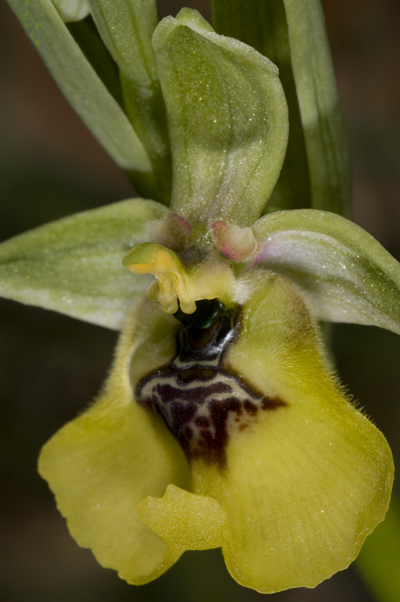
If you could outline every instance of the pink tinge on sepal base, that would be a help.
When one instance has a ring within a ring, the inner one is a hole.
[[[281,238],[281,234],[285,234],[287,232],[280,232],[274,234],[268,238],[260,242],[257,242],[258,248],[257,252],[252,257],[253,261],[251,265],[251,269],[255,268],[258,264],[269,259],[273,260],[279,258],[284,261],[285,253],[285,249],[287,255],[288,249],[288,245],[282,244]]]
[[[259,248],[257,253],[254,257],[254,260],[251,266],[251,269],[255,267],[261,262],[268,257],[269,251],[272,249],[269,249],[270,244],[270,240],[267,239],[258,244]]]
[[[237,262],[241,262],[248,261],[258,255],[261,250],[260,244],[256,240],[250,227],[242,228],[229,224],[222,220],[213,223],[212,226],[214,241],[218,249],[224,256]]]
[[[145,225],[151,242],[157,243],[177,252],[181,251],[188,242],[191,232],[191,225],[182,217],[174,213],[170,213],[164,220],[154,220],[150,221]]]

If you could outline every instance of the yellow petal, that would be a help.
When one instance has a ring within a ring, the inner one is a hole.
[[[171,566],[181,554],[168,548],[167,544],[138,517],[134,509],[142,499],[150,495],[161,496],[170,482],[185,487],[189,481],[188,465],[180,447],[161,423],[155,422],[133,399],[128,374],[128,365],[132,351],[141,344],[149,323],[155,328],[159,327],[159,333],[164,343],[159,346],[160,358],[167,357],[173,350],[174,338],[171,334],[171,319],[147,301],[140,306],[121,340],[111,375],[100,398],[89,410],[60,430],[43,448],[39,462],[39,470],[55,493],[60,511],[66,517],[71,534],[81,546],[91,548],[100,563],[104,566],[118,570],[120,576],[131,583],[139,584],[152,580]],[[145,372],[152,369],[152,365],[143,363],[137,368]],[[158,322],[162,313],[162,324]]]
[[[173,485],[169,485],[163,498],[147,497],[136,509],[137,513],[150,528],[168,542],[171,549],[176,549],[177,553],[187,550],[200,550],[216,548],[222,546],[222,529],[225,518],[225,512],[215,499],[190,493]]]
[[[298,586],[313,587],[337,571],[346,568],[356,556],[365,538],[384,517],[389,503],[393,477],[393,464],[390,450],[382,434],[348,402],[327,365],[313,320],[299,292],[288,280],[271,275],[264,286],[258,289],[244,308],[240,335],[226,353],[225,364],[238,372],[271,399],[282,401],[285,405],[272,405],[275,409],[260,410],[246,429],[231,431],[226,451],[227,462],[224,470],[201,460],[192,462],[193,487],[197,494],[214,497],[226,511],[223,551],[228,570],[239,583],[265,593],[270,593]]]
[[[151,300],[159,303],[164,312],[172,314],[180,308],[183,312],[188,314],[195,313],[197,300],[218,298],[229,302],[234,294],[234,277],[228,263],[224,262],[200,248],[190,247],[180,253],[176,253],[167,247],[154,243],[144,243],[135,247],[128,252],[123,259],[123,265],[136,274],[153,274],[157,280],[149,287],[148,296]]]

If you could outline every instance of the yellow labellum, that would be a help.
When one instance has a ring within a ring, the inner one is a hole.
[[[288,279],[257,269],[252,277],[253,293],[242,309],[239,330],[219,364],[225,387],[239,377],[242,389],[262,392],[264,404],[253,408],[242,422],[235,422],[241,408],[226,414],[225,462],[218,464],[212,456],[186,456],[161,414],[141,407],[134,396],[139,382],[153,372],[170,367],[171,385],[184,387],[172,365],[178,350],[178,337],[181,327],[176,320],[147,299],[135,312],[121,339],[113,370],[100,399],[86,412],[59,431],[43,449],[38,468],[55,493],[60,511],[66,516],[71,532],[81,546],[90,547],[102,565],[116,569],[129,583],[146,583],[166,571],[185,550],[221,547],[229,571],[239,583],[267,594],[293,587],[312,587],[352,563],[366,537],[385,516],[393,482],[393,460],[385,438],[347,399],[326,361],[315,322],[300,291]]]

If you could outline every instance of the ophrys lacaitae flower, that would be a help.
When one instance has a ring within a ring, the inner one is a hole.
[[[229,571],[241,583],[267,593],[295,586],[311,586],[351,563],[369,532],[383,519],[388,504],[393,476],[392,458],[384,437],[347,399],[323,350],[318,320],[374,324],[399,332],[399,266],[366,232],[336,214],[308,209],[281,211],[261,216],[283,166],[288,134],[287,106],[276,66],[251,48],[235,40],[217,35],[197,13],[187,10],[158,24],[144,72],[133,74],[112,28],[104,36],[119,66],[124,105],[103,86],[76,47],[81,89],[90,81],[104,113],[89,110],[67,77],[66,90],[118,162],[136,178],[137,187],[157,200],[136,199],[65,219],[13,240],[2,247],[2,293],[123,331],[111,374],[100,397],[91,408],[56,434],[43,450],[39,469],[57,495],[58,504],[79,544],[92,548],[100,563],[115,569],[131,583],[144,583],[164,572],[186,550],[222,547]],[[89,3],[100,30],[108,20],[96,2]],[[59,43],[51,28],[38,49]],[[168,201],[172,173],[172,196],[169,210],[157,201]],[[61,27],[64,51],[72,41]],[[48,10],[49,23],[58,23],[57,12]]]

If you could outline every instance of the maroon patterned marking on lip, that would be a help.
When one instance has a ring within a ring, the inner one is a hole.
[[[154,372],[141,381],[137,388],[137,398],[140,404],[161,415],[173,435],[177,438],[189,459],[201,458],[208,463],[216,463],[223,469],[226,465],[226,446],[233,427],[240,431],[247,429],[260,410],[273,410],[286,405],[283,401],[266,397],[233,373],[220,368],[213,368],[213,381],[207,378],[207,384],[199,387],[199,383],[205,380],[201,378],[202,366],[197,366],[193,373],[195,377],[191,381],[179,378],[179,370],[173,371],[169,365]]]
[[[193,437],[193,430],[188,426],[186,426],[184,432],[185,437],[189,440]]]
[[[257,412],[257,405],[248,400],[247,399],[244,403],[244,408],[247,413],[251,415],[255,415]],[[261,407],[263,407],[263,400],[261,403]]]
[[[206,428],[210,427],[210,419],[204,416],[197,416],[194,420],[195,425],[199,427],[203,427]]]
[[[163,401],[163,403],[166,403],[174,401],[179,401],[202,404],[205,398],[213,395],[230,393],[232,390],[230,386],[220,382],[215,382],[214,384],[206,386],[201,386],[190,388],[181,388],[175,387],[169,384],[162,384],[158,381],[156,385],[155,385],[157,393]]]
[[[137,402],[154,414],[158,413],[181,445],[189,460],[200,458],[208,463],[216,463],[222,470],[226,468],[226,447],[233,428],[239,432],[245,430],[257,417],[258,411],[275,410],[288,404],[278,398],[269,398],[252,386],[234,371],[222,367],[222,359],[228,348],[238,334],[240,310],[236,307],[221,312],[208,329],[193,327],[184,323],[177,340],[178,353],[170,363],[150,373],[137,384],[135,395]]]

